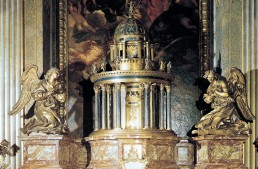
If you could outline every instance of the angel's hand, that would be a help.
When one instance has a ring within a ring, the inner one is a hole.
[[[205,98],[209,95],[207,94],[205,94],[204,93],[203,98]]]
[[[32,96],[35,100],[39,100],[45,97],[43,92],[41,91],[37,91],[33,93],[32,92]]]
[[[208,96],[204,97],[204,101],[209,104],[210,103],[211,103],[213,99],[210,95],[206,95]]]

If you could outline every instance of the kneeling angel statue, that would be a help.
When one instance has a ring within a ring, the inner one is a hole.
[[[69,130],[64,119],[64,112],[60,108],[62,103],[65,103],[67,98],[64,89],[62,84],[61,86],[61,72],[56,68],[51,68],[46,74],[44,79],[40,80],[37,74],[38,69],[37,66],[31,66],[24,72],[21,78],[22,88],[21,94],[19,99],[12,109],[9,113],[9,115],[15,115],[23,109],[29,102],[34,101],[35,105],[34,110],[34,114],[26,123],[21,130],[24,134],[29,134],[33,132],[39,133],[54,134],[66,134]]]
[[[207,114],[203,116],[200,120],[194,127],[198,129],[192,131],[193,134],[204,135],[225,135],[229,136],[238,135],[250,135],[251,131],[247,123],[248,122],[252,122],[255,118],[251,112],[247,102],[247,95],[245,87],[246,87],[244,74],[242,73],[240,69],[233,67],[227,80],[225,77],[219,75],[212,70],[206,71],[203,77],[209,81],[210,83],[206,93],[204,94],[203,98],[206,103],[211,104],[212,110]]]

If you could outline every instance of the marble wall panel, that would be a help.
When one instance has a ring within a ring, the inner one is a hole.
[[[256,115],[256,120],[250,124],[253,132],[248,140],[245,145],[245,163],[247,167],[252,168],[258,168],[258,155],[255,151],[253,144],[256,137],[258,137],[258,115],[257,117],[258,109],[258,63],[258,55],[257,53],[258,45],[257,41],[258,37],[258,29],[257,25],[258,21],[258,16],[257,12],[258,8],[258,4],[256,0],[230,0],[226,1],[220,0],[214,0],[214,67],[218,66],[217,63],[221,55],[221,62],[222,74],[227,77],[229,73],[231,67],[237,67],[241,69],[246,77],[246,83],[247,97],[250,108],[254,115]]]

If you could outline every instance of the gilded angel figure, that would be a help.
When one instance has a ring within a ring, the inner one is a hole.
[[[251,131],[246,122],[251,122],[254,120],[254,116],[251,112],[247,102],[247,96],[245,88],[245,78],[243,73],[237,68],[231,68],[230,75],[227,80],[226,78],[217,74],[211,70],[205,71],[204,78],[208,80],[210,83],[206,93],[204,94],[203,98],[206,103],[210,103],[213,110],[207,114],[203,116],[200,120],[195,126],[197,129],[192,132],[193,134],[204,135],[212,134],[213,135],[239,135],[244,134],[248,135]]]
[[[23,87],[22,88],[21,94],[19,99],[12,109],[9,113],[9,115],[15,115],[19,112],[32,100],[35,102],[34,113],[33,117],[30,118],[21,130],[24,134],[29,134],[33,132],[40,132],[50,134],[64,134],[68,132],[68,128],[66,124],[64,124],[63,116],[60,109],[60,104],[66,102],[66,95],[60,81],[61,73],[57,68],[52,68],[45,74],[45,79],[41,80],[38,78],[37,71],[38,70],[37,66],[32,66],[26,70],[23,74],[21,79]]]

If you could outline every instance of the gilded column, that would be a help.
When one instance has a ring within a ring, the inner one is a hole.
[[[110,59],[111,61],[114,60],[114,45],[110,45]]]
[[[150,84],[148,83],[144,83],[144,128],[149,128],[150,126]]]
[[[121,126],[124,130],[126,126],[126,87],[123,83],[121,86]]]
[[[102,110],[102,117],[101,115],[102,121],[101,119],[102,125],[101,129],[106,129],[107,127],[107,122],[106,124],[107,119],[106,110],[107,106],[106,102],[107,104],[106,100],[107,102],[106,95],[106,86],[104,85],[101,86],[102,92],[102,96],[101,94],[102,98],[102,107],[101,112]]]
[[[154,95],[155,87],[154,85],[150,85],[150,128],[155,128],[155,100]]]
[[[100,128],[99,119],[100,121],[99,116],[99,86],[94,86],[95,99],[94,102],[94,130],[99,130]]]
[[[142,57],[141,48],[141,42],[138,42],[138,58],[141,58]]]
[[[116,100],[117,102],[116,95],[116,89],[115,84],[111,87],[113,88],[112,91],[113,91],[112,94],[112,103],[113,101],[112,108],[112,112],[113,110],[112,115],[113,116],[112,119],[113,126],[111,127],[112,129],[116,128],[117,124],[117,120],[115,119],[117,119],[117,115],[115,114],[117,114],[116,107],[117,107]]]
[[[164,85],[162,84],[160,84],[160,94],[159,98],[160,96],[159,111],[159,127],[161,130],[164,129]]]
[[[114,58],[112,59],[116,59],[118,57],[117,54],[117,44],[115,43],[113,48],[114,52]]]
[[[116,127],[114,128],[121,128],[121,104],[120,100],[121,94],[121,85],[120,83],[116,83],[115,85],[116,91],[116,96],[115,94],[116,100]]]
[[[171,87],[172,86],[168,85],[166,87],[167,98],[167,102],[166,100],[167,104],[167,130],[171,130],[172,129],[171,126]]]
[[[122,51],[123,47],[122,48],[122,43],[117,43],[118,50],[116,51],[119,53],[117,53],[119,57],[117,57],[121,59],[123,54],[119,51]]]
[[[110,85],[108,85],[106,86],[107,98],[107,129],[111,129],[111,89]]]
[[[166,103],[167,99],[167,94],[164,90],[163,101],[163,120],[164,118],[163,123],[164,129],[167,129],[167,101]]]
[[[151,60],[154,60],[154,45],[152,43],[150,46],[150,50],[151,54],[150,52],[151,56]]]
[[[144,95],[144,83],[143,85],[139,85],[140,99],[140,110],[139,108],[140,112],[137,114],[139,114],[138,117],[140,120],[138,126],[138,128],[142,129],[144,126],[144,120],[145,122],[144,117],[145,107],[144,100],[145,96]]]
[[[149,46],[149,42],[146,42],[146,58],[150,59],[150,54],[149,50],[150,50]]]
[[[123,57],[122,55],[123,59],[127,58],[126,57],[126,45],[124,41],[122,44]]]

